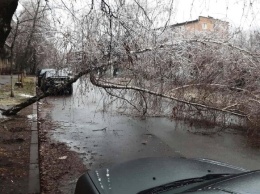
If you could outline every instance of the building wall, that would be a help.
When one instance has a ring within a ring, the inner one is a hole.
[[[202,38],[221,39],[225,39],[228,37],[229,33],[229,23],[227,22],[212,18],[213,17],[206,17],[200,16],[197,20],[189,21],[178,24],[172,25],[165,29],[163,33],[160,32],[160,29],[158,29],[158,35],[161,35],[158,37],[158,41],[163,44],[173,44],[183,39],[196,38]]]
[[[184,24],[185,29],[187,33],[204,33],[213,35],[218,38],[223,38],[227,37],[228,33],[228,22],[227,22],[212,18],[213,17],[204,17],[200,16],[198,20],[198,21],[190,23]]]
[[[189,23],[184,25],[186,30],[191,31],[214,31],[214,20],[213,20],[209,18],[203,17],[199,17],[199,18],[198,22]]]

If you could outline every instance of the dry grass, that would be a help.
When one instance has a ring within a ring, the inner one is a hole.
[[[19,103],[23,101],[31,96],[35,95],[35,77],[26,77],[24,80],[23,84],[23,88],[15,86],[14,87],[14,97],[10,97],[11,91],[11,86],[9,85],[5,85],[1,87],[0,96],[0,104],[4,106],[11,106]],[[18,82],[17,81],[17,79],[14,75],[13,82],[14,83]]]

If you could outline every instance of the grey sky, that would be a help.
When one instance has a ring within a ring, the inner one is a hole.
[[[259,14],[260,6],[260,1],[258,0],[201,0],[177,0],[179,1],[176,17],[176,21],[181,22],[194,19],[197,19],[199,15],[206,16],[211,16],[215,18],[228,21],[232,26],[245,28],[246,29],[250,27],[254,28],[259,25],[259,20],[260,12]]]
[[[227,21],[230,23],[231,27],[239,27],[243,29],[254,28],[259,27],[260,15],[260,0],[173,0],[170,24],[178,23],[196,19],[200,16],[211,16],[215,18]],[[157,8],[170,9],[170,4],[171,0],[137,0],[142,3],[143,2],[147,2],[152,9]],[[82,10],[83,8],[87,10],[90,6],[91,2],[90,0],[64,0],[62,1],[68,5],[69,8],[72,3],[77,9],[77,7]],[[162,12],[162,18],[158,19],[157,26],[164,25],[163,19],[168,12]],[[50,3],[57,5],[63,5],[60,0],[54,0]],[[105,0],[111,5],[115,4],[115,0]],[[59,14],[63,16],[61,19],[66,21],[69,18],[65,16],[61,13]],[[134,3],[134,0],[126,0],[126,2]],[[25,0],[20,0],[21,4]],[[18,11],[21,7],[19,4]],[[69,14],[67,10],[65,14]],[[98,0],[94,2],[99,2]]]

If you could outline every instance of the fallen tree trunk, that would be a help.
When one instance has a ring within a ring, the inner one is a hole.
[[[81,77],[84,75],[88,74],[92,71],[94,71],[103,67],[97,67],[95,68],[91,68],[93,69],[88,68],[88,69],[83,71],[79,73],[75,76],[72,78],[67,82],[65,84],[58,88],[52,88],[48,89],[48,91],[39,95],[34,96],[19,104],[14,106],[9,109],[3,111],[2,114],[3,115],[8,116],[15,115],[20,111],[30,105],[42,99],[58,92],[60,92],[64,90],[67,87],[75,82]]]
[[[96,71],[103,68],[103,67],[108,65],[104,65],[96,67],[90,68],[89,68],[79,73],[68,81],[67,83],[63,85],[59,88],[51,88],[47,91],[39,96],[37,95],[33,97],[26,100],[26,101],[19,104],[9,109],[3,111],[2,114],[8,116],[17,114],[19,111],[28,106],[44,98],[61,91],[78,80],[81,77],[85,75],[90,74],[90,80],[93,85],[99,87],[106,89],[106,88],[113,89],[120,89],[133,90],[141,92],[143,92],[161,97],[186,104],[192,105],[198,107],[224,112],[243,117],[247,117],[245,116],[247,115],[232,111],[231,111],[226,108],[223,109],[206,105],[198,103],[196,103],[177,98],[170,95],[168,95],[153,91],[147,89],[134,86],[125,85],[101,82],[97,80],[92,72]],[[183,87],[187,87],[189,86],[185,86]],[[178,89],[180,88],[175,88]]]
[[[44,93],[38,96],[37,95],[26,100],[26,101],[12,107],[11,108],[4,111],[3,111],[2,115],[8,116],[17,114],[19,111],[32,104],[48,96],[48,94],[46,93]]]

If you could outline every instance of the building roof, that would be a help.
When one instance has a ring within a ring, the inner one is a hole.
[[[184,25],[198,22],[200,19],[201,18],[206,18],[214,20],[218,20],[219,21],[228,23],[228,22],[213,18],[214,17],[209,16],[207,17],[203,16],[199,16],[199,18],[195,20],[187,21],[181,23],[177,23],[169,26],[170,27],[176,27]]]
[[[195,23],[199,21],[199,19],[195,19],[197,20],[185,21],[187,22],[177,23],[169,26],[172,27],[176,27],[188,24],[193,23]]]

